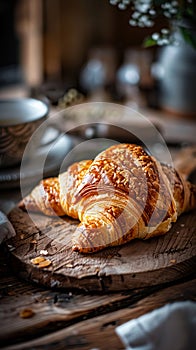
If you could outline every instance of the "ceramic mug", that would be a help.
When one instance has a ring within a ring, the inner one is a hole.
[[[34,149],[39,146],[40,141],[45,128],[39,127],[46,119],[48,115],[49,110],[48,105],[43,102],[42,101],[30,98],[22,98],[20,99],[14,99],[0,100],[0,168],[4,168],[18,164],[21,162],[25,148],[34,132],[39,128],[41,131],[37,133],[37,138],[34,144]],[[31,152],[35,151],[32,148]]]

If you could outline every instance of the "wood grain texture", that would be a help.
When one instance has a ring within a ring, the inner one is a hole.
[[[35,339],[46,335],[84,320],[109,313],[115,310],[129,306],[140,300],[159,288],[159,286],[142,289],[128,291],[121,293],[107,293],[107,295],[91,293],[62,291],[52,290],[47,290],[35,284],[18,279],[13,273],[9,265],[9,260],[6,254],[0,248],[0,305],[0,342],[1,346],[5,346]],[[20,313],[27,309],[32,310],[33,314],[31,318],[25,319],[20,317]]]
[[[193,212],[182,215],[177,222],[173,226],[169,233],[164,236],[144,241],[136,240],[122,246],[114,247],[106,249],[101,252],[90,254],[80,254],[71,250],[71,236],[75,229],[78,222],[69,218],[47,217],[43,215],[33,214],[30,219],[28,214],[15,207],[10,214],[9,218],[18,234],[8,242],[8,246],[15,271],[24,278],[52,288],[76,288],[88,291],[116,291],[137,288],[169,282],[181,278],[190,274],[195,271],[196,263],[196,244],[195,225],[196,213]],[[47,259],[51,260],[52,264],[46,268],[39,268],[31,263],[31,259],[40,256],[40,250],[47,250],[48,254]]]
[[[55,331],[55,324],[52,332],[48,330],[48,334],[40,337],[38,331],[40,324],[37,318],[33,318],[37,320],[37,328],[35,320],[31,330],[34,335],[34,339],[30,340],[28,338],[22,342],[1,348],[5,350],[21,350],[30,349],[39,350],[44,349],[57,350],[72,349],[76,350],[83,349],[91,349],[96,348],[102,350],[107,350],[108,348],[116,350],[122,350],[124,348],[120,340],[115,333],[115,328],[120,325],[134,318],[136,318],[159,307],[171,302],[187,300],[195,300],[196,296],[195,291],[195,280],[192,280],[164,288],[136,302],[131,302],[126,306],[99,316],[95,317],[87,315],[87,319],[76,319],[74,324],[70,325],[60,330]],[[56,309],[56,319],[61,319],[61,311]],[[45,313],[44,306],[41,312]],[[64,309],[64,314],[66,313],[66,309]],[[26,323],[30,322],[29,318]]]

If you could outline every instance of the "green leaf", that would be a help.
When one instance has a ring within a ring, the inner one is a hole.
[[[142,46],[146,48],[151,47],[157,45],[157,41],[153,39],[151,38],[153,37],[147,37],[144,41]]]

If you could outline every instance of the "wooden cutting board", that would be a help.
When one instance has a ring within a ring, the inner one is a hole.
[[[17,233],[15,237],[8,241],[7,245],[10,252],[10,259],[13,269],[23,278],[53,288],[76,288],[83,289],[87,291],[117,291],[150,286],[170,282],[187,276],[195,271],[196,265],[196,212],[183,214],[173,226],[169,233],[163,236],[150,239],[145,241],[135,240],[122,246],[108,248],[100,252],[91,254],[83,254],[71,251],[71,239],[72,233],[75,229],[78,222],[69,218],[47,217],[41,214],[34,214],[30,216],[18,208],[14,208],[10,213],[9,218],[13,225]],[[32,259],[39,256],[43,256],[43,253],[48,254],[44,257],[51,262],[50,266],[44,268],[32,263]]]

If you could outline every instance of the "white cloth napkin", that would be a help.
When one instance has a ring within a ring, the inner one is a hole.
[[[0,244],[5,240],[10,238],[14,236],[15,236],[16,233],[12,225],[5,214],[1,211],[0,212]]]
[[[196,303],[189,301],[185,301],[183,302],[177,302],[170,304],[164,306],[140,317],[132,320],[116,328],[116,332],[125,346],[127,350],[196,350]]]

